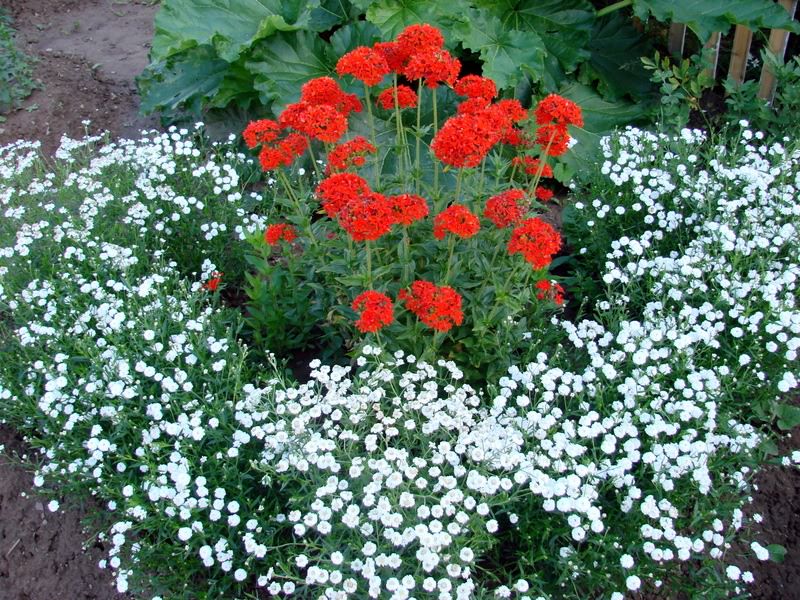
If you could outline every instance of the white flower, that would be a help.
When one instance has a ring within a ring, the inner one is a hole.
[[[626,578],[626,586],[628,590],[635,591],[639,589],[641,585],[641,581],[639,577],[635,575],[631,575]]]

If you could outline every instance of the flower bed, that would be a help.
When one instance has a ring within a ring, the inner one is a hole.
[[[797,303],[800,151],[792,141],[767,142],[743,126],[736,136],[710,141],[704,132],[685,130],[674,136],[629,129],[603,141],[604,159],[574,185],[563,234],[575,253],[559,286],[521,277],[524,258],[506,277],[527,293],[501,339],[491,328],[443,340],[482,299],[478,285],[461,312],[446,286],[417,280],[405,263],[440,274],[442,284],[466,280],[451,247],[437,248],[437,230],[449,244],[475,223],[449,206],[467,186],[460,175],[443,174],[429,244],[413,260],[394,264],[387,250],[368,268],[369,244],[348,250],[364,269],[345,284],[349,319],[339,321],[359,341],[351,364],[313,360],[308,381],[292,381],[268,346],[242,342],[243,314],[219,301],[239,281],[254,288],[268,269],[271,283],[290,295],[299,319],[320,310],[301,286],[317,283],[313,266],[286,273],[287,264],[321,256],[309,250],[317,234],[298,247],[291,229],[275,227],[304,192],[271,180],[259,195],[246,192],[261,167],[236,149],[235,140],[206,148],[195,131],[153,132],[139,141],[65,140],[52,169],[39,158],[33,143],[0,147],[0,302],[5,360],[0,366],[0,418],[25,432],[42,454],[35,484],[69,498],[89,493],[107,505],[109,557],[101,566],[115,570],[118,590],[151,597],[226,598],[251,596],[433,598],[618,598],[679,584],[711,598],[744,592],[753,575],[740,569],[739,544],[764,561],[781,550],[751,536],[744,511],[751,479],[768,449],[770,422],[789,428],[799,420],[785,396],[796,388],[800,319]],[[390,321],[385,294],[368,286],[379,276],[404,283],[387,285],[422,324],[408,327],[427,341],[376,334]],[[496,375],[476,373],[470,335],[509,365]],[[334,223],[300,205],[292,224],[300,231],[332,231]],[[486,221],[517,220],[519,214],[487,208]],[[584,307],[573,320],[556,310],[564,300]],[[397,190],[397,205],[420,208],[409,190]],[[486,239],[486,247],[515,248],[509,239]],[[408,257],[399,228],[395,253]],[[531,189],[547,165],[541,155]],[[415,146],[397,134],[397,148]]]

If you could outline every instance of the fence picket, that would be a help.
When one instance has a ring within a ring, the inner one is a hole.
[[[758,97],[771,102],[774,97],[776,84],[775,72],[765,63],[762,68],[759,86]],[[780,59],[784,57],[788,41],[789,32],[785,30],[781,30],[773,29],[770,34],[769,43],[769,50]],[[797,6],[798,0],[780,0],[780,4],[787,10],[793,19]]]

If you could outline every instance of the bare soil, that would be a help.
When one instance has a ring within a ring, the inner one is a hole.
[[[0,146],[19,139],[42,140],[44,153],[51,154],[58,148],[60,136],[81,137],[88,131],[82,121],[91,120],[88,130],[92,134],[108,129],[114,136],[137,137],[141,130],[157,127],[157,118],[139,116],[139,102],[134,80],[147,64],[147,57],[153,32],[153,20],[157,7],[141,0],[0,0],[0,5],[10,13],[18,36],[17,40],[20,48],[37,59],[35,77],[43,86],[28,98],[21,109],[7,116],[7,121],[0,124]]]

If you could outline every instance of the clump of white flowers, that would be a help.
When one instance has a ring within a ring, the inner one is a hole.
[[[604,295],[594,297],[595,314],[576,322],[555,318],[548,327],[560,346],[536,351],[501,378],[479,388],[466,381],[457,358],[426,361],[397,349],[366,346],[350,367],[313,361],[308,383],[289,382],[271,357],[258,362],[235,337],[239,314],[213,305],[200,283],[226,267],[212,245],[261,229],[264,216],[245,213],[240,174],[248,162],[229,150],[205,153],[188,133],[177,130],[92,151],[94,141],[64,143],[64,174],[40,173],[31,144],[0,147],[0,307],[10,315],[8,336],[18,358],[0,363],[0,418],[26,431],[43,450],[36,486],[58,485],[68,495],[87,489],[108,507],[108,556],[100,565],[114,570],[118,591],[135,593],[140,581],[156,576],[167,597],[238,597],[259,587],[264,595],[305,598],[615,598],[664,586],[691,561],[718,573],[699,583],[707,594],[741,591],[754,575],[737,564],[736,548],[744,547],[760,560],[769,559],[768,540],[732,544],[748,525],[744,510],[763,437],[753,423],[752,407],[766,419],[780,411],[782,395],[796,388],[800,321],[797,299],[800,154],[790,148],[757,145],[757,135],[743,135],[740,147],[709,150],[703,133],[689,130],[673,138],[631,129],[604,145],[606,159],[593,189],[599,199],[576,204],[569,233],[587,240],[584,261]],[[232,210],[207,212],[217,202]]]

